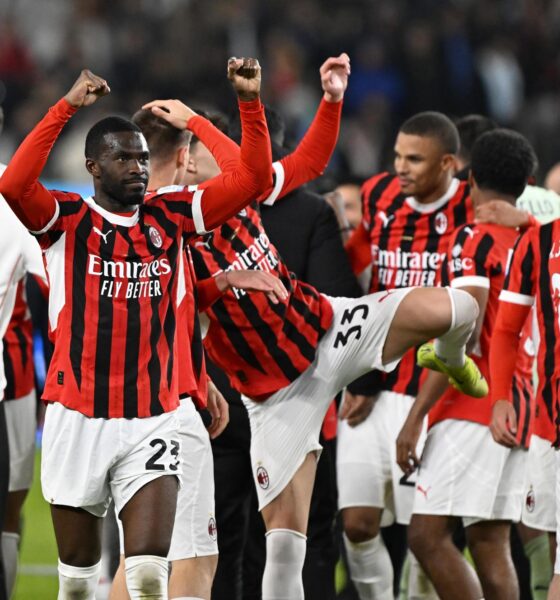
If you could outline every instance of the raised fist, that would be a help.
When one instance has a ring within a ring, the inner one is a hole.
[[[325,99],[329,102],[339,102],[343,98],[348,82],[348,78],[350,74],[350,61],[349,57],[345,52],[337,57],[330,57],[324,62],[320,69],[321,80],[322,88],[325,93]]]
[[[259,97],[261,84],[261,68],[257,59],[251,58],[237,58],[233,57],[228,60],[227,70],[228,78],[241,101],[249,101],[254,100]]]
[[[64,98],[73,107],[78,108],[91,105],[99,98],[110,93],[110,88],[105,80],[86,69],[84,69]]]

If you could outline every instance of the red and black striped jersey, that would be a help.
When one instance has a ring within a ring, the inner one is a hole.
[[[535,305],[536,309],[537,365],[538,382],[536,415],[534,433],[545,439],[558,442],[560,438],[560,422],[558,406],[558,384],[560,380],[560,301],[560,219],[544,225],[531,228],[520,238],[514,250],[503,291],[500,295],[500,302],[529,307]]]
[[[483,322],[478,341],[471,355],[492,388],[489,365],[490,342],[499,304],[498,298],[503,287],[508,261],[519,234],[515,229],[489,224],[469,224],[457,229],[450,238],[446,257],[442,266],[442,283],[457,288],[477,287],[489,290]],[[515,368],[510,387],[510,398],[518,417],[518,442],[527,447],[531,431],[530,427],[534,406],[534,399],[532,383],[532,367],[535,353],[531,337],[533,323],[529,317],[525,325]],[[449,387],[430,412],[429,417],[430,426],[445,419],[462,419],[487,425],[491,423],[492,409],[491,393],[484,398],[475,400]]]
[[[25,285],[23,279],[18,284],[13,313],[3,339],[3,358],[6,381],[6,387],[4,391],[4,400],[14,400],[28,395],[34,388],[33,341],[33,326],[25,295]]]
[[[376,176],[365,182],[362,188],[363,216],[362,224],[369,236],[372,268],[370,293],[411,286],[440,286],[440,268],[446,253],[450,236],[457,227],[474,219],[474,212],[466,183],[453,179],[447,192],[439,199],[429,204],[423,204],[403,194],[397,178],[387,172]],[[415,396],[419,387],[421,371],[416,365],[415,352],[413,348],[403,357],[396,370],[383,376],[382,388],[404,394]]]
[[[330,303],[311,286],[298,281],[290,272],[265,232],[261,221],[257,202],[240,212],[202,241],[195,242],[192,254],[197,278],[204,279],[223,271],[238,269],[259,269],[274,273],[281,278],[289,294],[286,300],[274,305],[263,293],[249,293],[238,289],[229,290],[206,311],[211,323],[203,342],[210,359],[228,374],[232,387],[255,400],[263,400],[296,379],[314,360],[318,343],[332,322],[332,309]]]

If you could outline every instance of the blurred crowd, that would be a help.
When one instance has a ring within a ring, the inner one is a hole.
[[[0,161],[6,162],[14,148],[49,103],[57,101],[84,65],[108,79],[113,94],[98,110],[131,115],[144,101],[157,97],[178,97],[195,107],[230,111],[234,101],[224,74],[227,56],[258,55],[264,68],[264,98],[286,118],[294,142],[311,121],[320,92],[318,68],[325,57],[345,51],[351,56],[353,71],[347,96],[341,142],[330,172],[340,179],[362,178],[385,167],[390,158],[396,125],[415,112],[433,108],[455,117],[474,112],[487,114],[503,125],[517,128],[531,140],[540,159],[540,174],[545,173],[560,155],[560,0],[299,0],[293,3],[282,0],[93,0],[0,0],[0,103],[4,108],[7,126],[0,147]],[[100,116],[94,109],[77,118],[65,134],[49,164],[49,176],[73,180],[86,180],[82,150],[83,131]]]

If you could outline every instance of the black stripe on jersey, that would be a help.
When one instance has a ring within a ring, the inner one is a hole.
[[[19,326],[13,329],[15,335],[16,335],[21,353],[22,366],[24,370],[27,366],[28,354],[28,341],[26,337]]]
[[[485,266],[487,258],[491,250],[495,243],[493,237],[487,232],[482,238],[479,243],[475,252],[475,265],[476,275],[488,277],[488,274]]]
[[[454,220],[453,227],[459,227],[467,222],[467,199],[469,195],[469,186],[464,186],[463,194],[461,200],[455,207],[453,210],[453,216]]]
[[[6,382],[6,386],[3,391],[3,395],[4,399],[9,400],[14,399],[15,395],[15,375],[13,366],[10,354],[6,344],[3,349],[3,353],[4,371]],[[2,392],[0,389],[0,399],[2,396]]]
[[[140,313],[140,306],[138,301],[132,297],[127,299],[127,322],[125,352],[124,370],[123,393],[123,416],[126,418],[133,418],[138,416],[138,391],[137,387],[138,377],[138,367],[141,330]],[[129,247],[127,254],[127,260],[131,262],[136,262],[141,259],[135,250],[127,228],[123,227],[120,231],[123,238],[128,243]]]
[[[165,197],[165,205],[167,209],[171,212],[175,214],[180,214],[191,220],[193,219],[192,210],[192,204],[186,200],[170,200]]]
[[[72,293],[71,337],[70,344],[70,359],[74,376],[78,389],[81,390],[81,365],[85,328],[85,284],[88,258],[87,239],[92,229],[91,211],[87,209],[75,229],[74,238]]]
[[[87,205],[85,203],[82,198],[77,198],[74,200],[65,201],[61,202],[58,202],[59,208],[59,217],[67,217],[76,214]]]
[[[554,320],[555,316],[552,296],[550,292],[550,274],[548,269],[549,257],[553,242],[552,235],[552,228],[551,223],[540,227],[539,238],[540,270],[539,277],[539,292],[545,332],[545,340],[544,375],[545,381],[542,394],[548,415],[552,421],[553,409],[553,402],[552,379],[555,367],[555,350],[556,340]],[[556,421],[556,426],[560,425],[560,415],[557,414]],[[526,268],[523,262],[522,269]],[[531,268],[533,262],[531,259]]]
[[[514,376],[512,380],[512,384],[511,388],[512,392],[513,407],[517,416],[518,421],[519,419],[521,409],[517,378]]]
[[[166,216],[165,212],[161,207],[148,204],[149,208],[149,214],[151,214],[164,231],[167,237],[173,239],[177,236],[177,230],[178,228],[176,224]],[[148,248],[154,248],[148,235],[146,237]],[[142,225],[145,235],[148,230],[146,229],[145,216]]]
[[[228,312],[226,305],[222,299],[218,299],[212,306],[210,310],[215,316],[231,343],[241,358],[248,364],[263,374],[267,372],[262,366],[245,338],[235,325]],[[196,275],[198,279],[210,278],[211,274],[200,252],[195,248],[191,247],[191,253]],[[217,263],[219,267],[225,270],[229,264],[222,254],[210,243],[213,258]]]
[[[285,318],[286,308],[281,304],[274,305],[269,301],[270,308],[275,314],[283,320],[282,330],[288,339],[297,346],[299,352],[311,363],[315,357],[315,349],[304,336],[299,331],[294,323]],[[314,319],[312,314],[303,303],[292,296],[290,301],[295,310],[299,313],[302,318],[307,319],[310,324],[313,319],[316,323],[316,318]]]
[[[465,228],[462,228],[457,234],[455,239],[455,243],[451,250],[453,257],[454,253],[453,251],[456,246],[460,246],[461,250],[464,248],[465,242],[469,239],[469,235]],[[464,275],[461,261],[461,268],[455,269],[454,273],[456,278],[462,277]],[[442,274],[444,273],[448,276],[447,269],[447,254],[446,252],[445,269],[444,269],[442,264]],[[458,263],[460,261],[455,261]]]
[[[371,221],[370,227],[373,228],[374,221],[376,210],[376,203],[394,179],[394,175],[388,173],[377,182],[371,190],[369,190],[369,194],[367,199]],[[391,204],[391,208],[387,211],[387,215],[391,214],[394,208]],[[362,205],[364,200],[362,197]]]
[[[172,386],[172,380],[174,360],[174,342],[176,331],[176,318],[175,314],[176,306],[175,296],[171,295],[163,326],[163,329],[169,350],[169,354],[167,364],[167,386],[170,390]],[[179,265],[177,245],[173,245],[168,254],[169,255],[171,264]],[[168,290],[173,290],[175,285],[175,280],[178,269],[173,269],[169,282]]]
[[[523,422],[521,438],[520,439],[521,444],[525,445],[528,436],[531,419],[531,408],[530,410],[531,394],[527,388],[526,383],[523,379],[522,382],[522,389],[523,399],[526,408]]]
[[[396,219],[392,219],[389,225],[381,229],[379,240],[379,249],[387,250],[387,246],[391,236],[392,225]],[[401,208],[405,200],[405,196],[402,194],[397,194],[391,203],[389,207],[385,212],[387,217],[391,216],[395,212],[400,208]],[[403,235],[409,236],[409,230],[412,229],[412,236],[414,232],[414,227],[412,223],[414,219],[414,215],[411,215],[412,219],[407,220]],[[376,215],[372,215],[372,223],[371,228],[373,229],[374,225],[373,220]],[[375,291],[382,291],[386,289],[384,286],[383,288]]]
[[[105,280],[110,286],[112,279],[101,275],[99,279],[98,321],[96,338],[94,405],[94,415],[98,418],[109,418],[109,392],[111,377],[111,361],[113,318],[113,298],[101,295],[101,290]],[[102,242],[99,236],[100,255],[110,259],[113,255],[117,235],[107,236],[107,241]],[[104,219],[102,223],[102,228],[104,235],[113,229],[113,225]]]

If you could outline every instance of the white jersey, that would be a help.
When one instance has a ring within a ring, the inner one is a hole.
[[[18,219],[7,204],[4,198],[0,194],[0,401],[2,397],[6,382],[2,357],[2,339],[5,333],[13,311],[18,283],[28,271],[45,279],[45,275],[40,248],[37,242]],[[5,166],[0,163],[0,177],[5,170]]]

